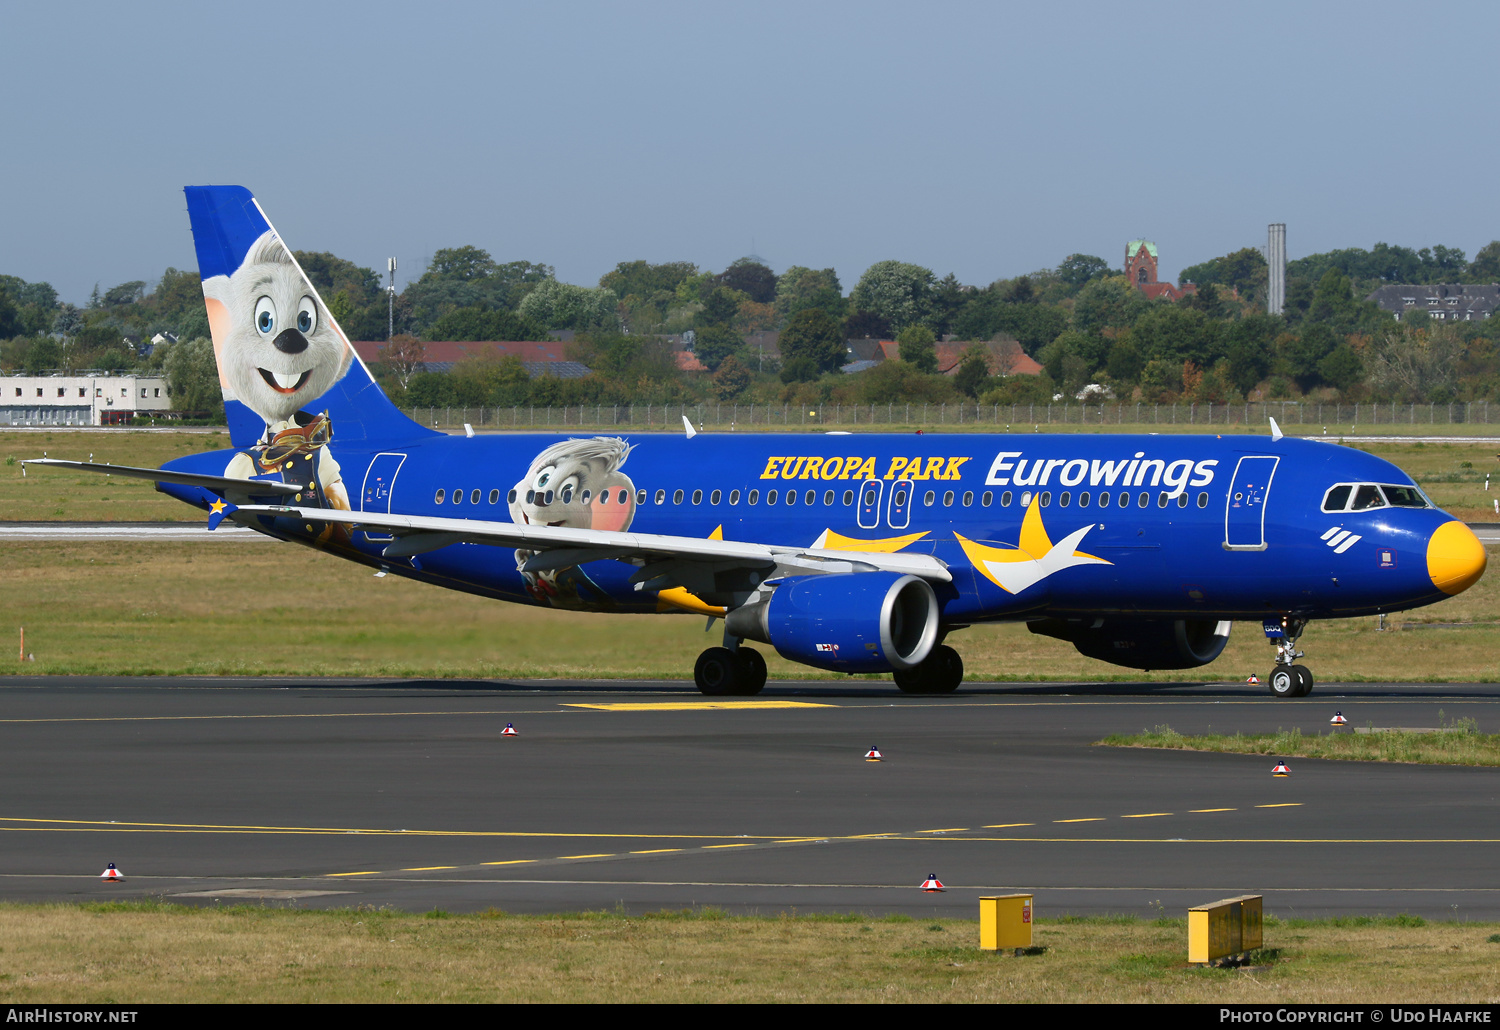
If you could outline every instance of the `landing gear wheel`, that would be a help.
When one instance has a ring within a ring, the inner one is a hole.
[[[767,668],[765,660],[758,650],[742,646],[735,653],[738,667],[739,687],[736,693],[745,696],[760,694],[767,680]]]
[[[927,677],[929,693],[950,693],[956,690],[963,680],[964,668],[962,659],[956,650],[946,645],[937,645],[922,665]]]
[[[741,681],[739,664],[733,651],[723,647],[713,647],[702,652],[695,663],[695,683],[700,692],[708,696],[726,696],[736,693]]]
[[[954,649],[945,645],[937,645],[923,662],[913,669],[894,671],[893,678],[896,684],[903,692],[917,694],[929,694],[950,693],[959,686],[963,679],[964,669],[961,657]]]
[[[1271,694],[1278,698],[1292,698],[1300,696],[1298,692],[1300,688],[1300,678],[1290,666],[1276,666],[1268,678],[1268,688]]]
[[[1296,697],[1306,697],[1311,693],[1314,683],[1313,676],[1307,667],[1300,665],[1293,665],[1291,669],[1297,678],[1298,683]]]

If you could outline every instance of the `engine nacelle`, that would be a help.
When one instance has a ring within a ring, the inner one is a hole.
[[[1148,671],[1196,668],[1214,661],[1227,645],[1232,624],[1227,621],[1203,620],[1082,620],[1044,619],[1027,623],[1031,632],[1050,636],[1071,642],[1081,654],[1116,665]]]
[[[925,660],[937,641],[940,609],[933,588],[921,578],[888,571],[788,577],[776,586],[769,599],[734,610],[726,616],[726,628],[731,634],[772,645],[780,655],[795,662],[839,672],[886,672],[911,669]]]

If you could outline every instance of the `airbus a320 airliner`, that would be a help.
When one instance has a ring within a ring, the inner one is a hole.
[[[1327,443],[1272,436],[711,434],[593,436],[451,436],[421,427],[392,406],[249,191],[233,185],[185,190],[233,449],[180,457],[155,470],[49,460],[31,462],[153,479],[158,489],[207,511],[210,531],[226,520],[397,575],[504,601],[584,611],[689,613],[723,619],[723,646],[710,647],[696,660],[696,686],[707,695],[756,694],[767,680],[765,658],[745,641],[764,643],[788,660],[839,673],[891,673],[902,691],[952,692],[963,679],[963,661],[945,639],[979,622],[1020,621],[1099,660],[1146,671],[1205,666],[1222,654],[1234,620],[1260,621],[1277,650],[1268,686],[1275,697],[1304,697],[1314,684],[1296,644],[1308,622],[1402,610],[1438,602],[1471,586],[1486,569],[1486,551],[1468,527],[1436,507],[1400,468],[1368,454]]]

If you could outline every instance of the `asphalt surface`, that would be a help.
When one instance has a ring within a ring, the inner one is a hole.
[[[1416,912],[1431,917],[1500,920],[1500,770],[1291,759],[1291,776],[1274,779],[1269,758],[1096,747],[1101,736],[1167,724],[1180,731],[1324,731],[1336,709],[1355,726],[1430,726],[1470,716],[1488,733],[1500,726],[1500,688],[1493,685],[1319,685],[1309,699],[1277,702],[1260,689],[1234,684],[969,684],[950,697],[909,697],[878,683],[772,683],[759,698],[712,702],[681,682],[529,682],[0,678],[0,899],[23,901],[161,897],[206,905],[248,900],[275,904],[549,912],[622,907],[632,912],[709,905],[742,912],[845,911],[973,916],[980,895],[1033,891],[1040,913],[1173,912],[1221,897],[1258,892],[1278,915]],[[948,887],[941,895],[917,890],[932,872]],[[98,880],[109,861],[126,875],[123,884]]]

